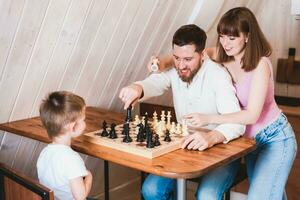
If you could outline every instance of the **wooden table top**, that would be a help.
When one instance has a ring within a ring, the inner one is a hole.
[[[174,151],[153,159],[149,159],[124,152],[85,141],[82,137],[77,137],[72,143],[72,148],[79,152],[105,160],[142,171],[154,174],[171,178],[194,178],[199,176],[210,170],[222,165],[226,164],[245,155],[254,149],[255,145],[254,141],[248,139],[242,138],[237,139],[227,144],[219,144],[203,152],[197,151],[192,151],[181,149]],[[19,135],[34,139],[42,142],[49,143],[50,141],[44,128],[43,128],[39,117],[27,119],[1,124],[0,125],[0,130],[2,130]],[[87,107],[86,112],[86,128],[85,133],[98,130],[105,119],[108,124],[113,122],[119,124],[124,122],[124,114],[93,107]]]
[[[279,107],[282,111],[284,113],[287,115],[291,116],[300,117],[300,107],[298,106],[299,107],[295,106],[291,106],[279,105]]]

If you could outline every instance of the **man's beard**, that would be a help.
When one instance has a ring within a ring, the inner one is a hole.
[[[189,68],[188,70],[190,71],[190,75],[186,77],[187,76],[182,76],[180,73],[180,71],[177,67],[176,69],[178,74],[182,81],[189,83],[193,82],[192,81],[192,80],[199,70],[201,66],[202,63],[200,62],[197,68],[195,68],[192,72]]]

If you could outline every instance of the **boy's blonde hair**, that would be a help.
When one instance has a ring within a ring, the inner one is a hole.
[[[85,108],[85,102],[83,98],[70,92],[64,91],[57,91],[49,94],[42,102],[39,109],[40,113],[40,117],[43,124],[46,129],[48,134],[50,138],[52,138],[64,133],[64,127],[68,124],[74,122],[84,114]]]

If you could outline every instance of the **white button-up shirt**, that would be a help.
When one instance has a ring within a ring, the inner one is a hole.
[[[143,89],[144,95],[141,101],[145,100],[151,97],[163,95],[162,94],[171,87],[173,95],[173,101],[176,114],[177,120],[181,121],[184,115],[193,113],[214,114],[222,114],[240,111],[239,103],[235,93],[235,88],[233,87],[231,78],[227,71],[223,67],[209,59],[206,59],[190,84],[181,80],[175,68],[173,68],[165,72],[154,74],[152,74],[144,80],[136,82],[134,83],[141,85]],[[223,134],[226,139],[223,143],[226,143],[233,139],[242,135],[245,130],[245,126],[240,124],[224,124],[218,125],[214,123],[202,128],[205,128],[218,131]]]

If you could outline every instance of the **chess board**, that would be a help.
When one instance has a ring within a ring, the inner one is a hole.
[[[175,150],[179,149],[181,146],[181,141],[184,136],[175,133],[170,135],[172,141],[168,142],[165,142],[164,139],[165,136],[160,136],[160,143],[162,144],[153,148],[146,148],[146,142],[136,142],[137,135],[135,130],[136,126],[132,121],[130,124],[130,137],[134,140],[130,143],[123,142],[124,135],[122,135],[123,124],[118,125],[115,127],[116,133],[118,138],[114,139],[107,137],[102,137],[101,134],[103,130],[102,129],[84,134],[84,139],[87,141],[108,147],[129,153],[140,156],[148,158],[154,158]],[[110,131],[110,128],[108,126],[107,131]]]

